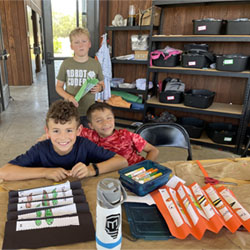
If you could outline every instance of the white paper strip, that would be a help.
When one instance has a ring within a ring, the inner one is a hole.
[[[23,221],[17,221],[16,226],[16,231],[21,231],[39,229],[45,228],[64,227],[73,225],[76,226],[80,225],[78,216],[72,216],[74,217],[55,218],[50,218],[41,220]]]
[[[52,199],[67,197],[69,197],[73,196],[73,193],[71,189],[65,192],[56,192],[56,191],[51,193],[47,193],[36,195],[31,195],[23,197],[19,197],[18,199],[18,203],[27,202],[43,200]]]
[[[21,203],[17,204],[17,211],[25,210],[29,209],[40,208],[44,208],[52,206],[59,206],[64,205],[73,204],[73,197],[69,198],[61,199],[50,200],[47,200],[35,202]]]
[[[70,190],[70,182],[68,181],[66,182],[61,184],[55,185],[44,187],[31,189],[22,191],[18,191],[18,197],[28,196],[32,195],[36,195],[43,194],[44,191],[48,192],[46,193],[51,193],[56,191],[57,192],[64,192]]]
[[[50,209],[51,211],[51,216],[55,217],[57,216],[61,216],[73,214],[77,213],[76,205],[75,203],[73,204],[60,207],[58,207]],[[17,219],[19,220],[26,219],[30,219],[43,218],[47,217],[46,210],[39,210],[36,212],[26,214],[18,215]]]

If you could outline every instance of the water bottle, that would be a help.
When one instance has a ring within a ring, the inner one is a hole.
[[[96,246],[98,250],[104,250],[108,249],[117,250],[121,249],[122,235],[122,223],[121,204],[125,201],[127,196],[126,192],[118,179],[106,178],[98,182],[97,189],[97,195],[96,218]]]

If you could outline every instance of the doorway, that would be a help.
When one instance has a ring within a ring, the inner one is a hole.
[[[70,31],[77,27],[87,27],[90,33],[92,46],[90,50],[89,55],[93,57],[98,49],[99,45],[99,0],[47,0],[42,2],[43,4],[43,21],[44,33],[45,55],[45,60],[47,72],[48,93],[49,105],[56,100],[60,98],[55,89],[56,83],[56,79],[60,66],[65,58],[72,57],[73,53],[70,48],[69,35]]]

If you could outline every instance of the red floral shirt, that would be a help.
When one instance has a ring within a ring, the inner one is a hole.
[[[99,146],[101,146],[122,156],[127,159],[129,165],[132,165],[141,161],[145,160],[145,158],[138,154],[142,151],[145,146],[147,142],[139,135],[129,131],[125,129],[115,130],[113,134],[112,135],[105,138],[99,136],[97,132],[94,130],[89,129],[84,127],[80,135],[81,136],[86,138],[97,144]]]

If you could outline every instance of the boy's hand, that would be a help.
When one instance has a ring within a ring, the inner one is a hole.
[[[78,108],[79,104],[75,99],[73,96],[70,96],[66,99],[69,99],[67,100],[73,103],[76,108],[77,106]]]
[[[82,178],[91,176],[89,169],[84,163],[80,162],[76,164],[71,170],[69,175],[73,177],[81,179]]]
[[[48,179],[52,179],[54,181],[60,181],[68,177],[69,175],[69,171],[68,171],[63,168],[46,168],[45,171],[45,178]]]

